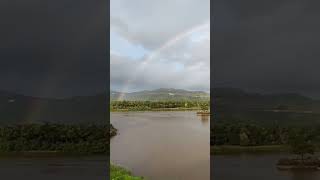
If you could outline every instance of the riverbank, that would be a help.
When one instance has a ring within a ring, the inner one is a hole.
[[[255,146],[245,146],[227,145],[223,145],[221,146],[211,146],[210,151],[212,155],[219,155],[234,154],[253,153],[277,153],[290,152],[290,147],[283,145],[273,145]]]
[[[318,158],[314,157],[309,157],[305,159],[303,159],[287,158],[283,158],[279,160],[277,164],[277,168],[280,170],[287,170],[302,169],[319,170],[320,170],[320,161]]]
[[[0,152],[0,158],[9,158],[14,157],[12,158],[19,157],[27,157],[27,158],[31,157],[40,158],[45,157],[43,158],[66,157],[88,157],[103,156],[107,155],[107,153],[103,153],[99,154],[100,153],[94,154],[87,153],[71,152],[52,151],[21,151],[19,152]]]
[[[151,112],[155,111],[153,112],[166,111],[198,111],[202,109],[198,108],[153,108],[151,109],[146,109],[142,110],[136,109],[111,109],[110,112]]]
[[[114,127],[111,123],[110,126],[110,138],[111,138],[116,135],[117,135],[117,129],[115,128]]]
[[[143,178],[141,177],[136,177],[131,175],[133,174],[129,171],[121,167],[111,164],[110,171],[110,179],[113,180],[143,180]]]

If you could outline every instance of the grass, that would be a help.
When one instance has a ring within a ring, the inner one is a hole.
[[[143,180],[143,178],[141,177],[136,177],[132,176],[131,172],[121,167],[117,166],[113,164],[111,164],[110,172],[111,170],[110,176],[111,180]]]
[[[221,146],[211,146],[211,154],[223,155],[226,154],[233,154],[252,153],[270,153],[285,152],[289,152],[290,150],[291,149],[287,146],[281,145],[273,145],[255,146],[236,146],[228,145],[225,145]]]

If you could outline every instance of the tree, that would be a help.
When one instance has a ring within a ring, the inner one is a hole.
[[[244,129],[241,129],[240,133],[239,137],[240,135],[240,145],[242,146],[246,146],[250,145],[250,141],[249,137],[247,133],[247,129],[243,128]]]
[[[315,146],[313,145],[311,141],[308,137],[306,133],[299,131],[301,132],[293,132],[291,135],[289,143],[290,147],[291,147],[292,153],[297,155],[300,156],[300,157],[303,162],[305,155],[310,154],[314,154],[315,150]]]
[[[208,104],[204,103],[202,103],[201,102],[200,107],[202,111],[207,111],[208,109]]]

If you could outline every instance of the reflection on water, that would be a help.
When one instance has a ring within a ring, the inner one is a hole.
[[[7,180],[22,180],[26,179],[39,180],[98,180],[106,179],[108,174],[107,171],[108,166],[108,162],[109,162],[105,156],[101,157],[38,157],[6,157],[8,158],[0,157],[0,179]]]
[[[111,139],[111,161],[127,168],[132,171],[136,175],[142,176],[152,180],[194,180],[198,179],[205,180],[210,180],[210,149],[209,145],[210,127],[210,117],[198,117],[195,112],[127,112],[125,113],[111,113],[111,122],[119,131],[118,135]]]
[[[212,179],[215,180],[243,180],[241,179],[248,180],[320,180],[320,171],[308,170],[282,171],[278,170],[275,165],[280,158],[289,156],[285,154],[266,154],[264,155],[239,155],[219,156],[215,156],[211,159],[213,166],[211,167]]]
[[[204,126],[207,126],[209,122],[210,116],[208,115],[201,115],[199,116],[198,116]],[[210,128],[210,125],[209,126]]]

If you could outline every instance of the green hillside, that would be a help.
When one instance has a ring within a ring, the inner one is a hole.
[[[131,101],[208,101],[210,98],[210,94],[202,91],[190,91],[179,89],[173,89],[159,88],[161,89],[151,90],[147,90],[135,92],[127,93],[123,93],[115,91],[111,91],[110,94],[111,101],[117,101],[115,100],[124,101],[122,100]]]

